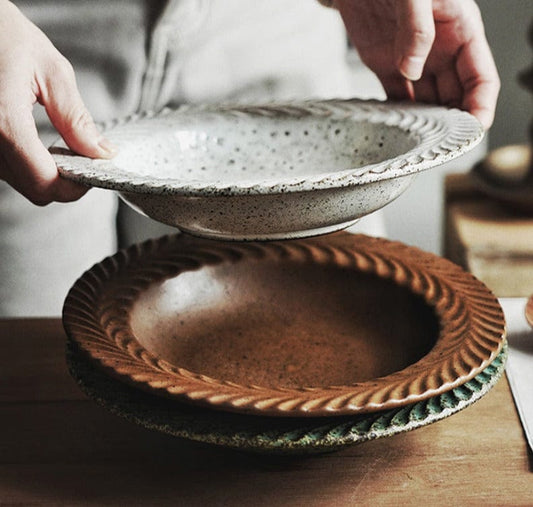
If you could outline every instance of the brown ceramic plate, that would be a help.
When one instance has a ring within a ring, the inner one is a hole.
[[[138,245],[100,262],[82,276],[71,289],[64,306],[64,324],[68,335],[85,353],[110,374],[144,390],[180,400],[230,411],[275,416],[325,416],[372,412],[406,405],[449,391],[472,379],[492,362],[503,346],[505,330],[503,313],[497,300],[483,284],[447,260],[396,242],[345,233],[309,239],[266,243],[224,243],[178,235]]]

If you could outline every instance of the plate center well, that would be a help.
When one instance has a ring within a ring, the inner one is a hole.
[[[203,182],[207,185],[232,185],[238,182],[275,183],[293,178],[304,178],[332,172],[339,172],[380,162],[400,155],[417,146],[416,137],[403,129],[383,124],[360,121],[308,117],[294,118],[282,115],[278,118],[251,115],[239,116],[197,112],[162,124],[159,129],[153,129],[130,141],[113,160],[113,164],[129,174],[150,176],[155,179],[175,179],[181,182]]]
[[[250,259],[184,272],[172,278],[155,283],[141,295],[132,308],[130,322],[133,333],[140,344],[153,354],[176,366],[217,379],[245,385],[252,384],[268,387],[319,387],[351,384],[390,374],[406,367],[422,358],[433,347],[438,335],[438,321],[432,310],[422,299],[406,289],[388,281],[347,268],[303,262],[271,261]]]

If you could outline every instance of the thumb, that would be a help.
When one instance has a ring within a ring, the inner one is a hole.
[[[414,81],[418,80],[422,75],[425,63],[435,38],[435,26],[433,17],[432,0],[398,0],[396,4],[397,28],[395,43],[395,60],[398,69],[405,78]]]
[[[40,94],[39,98],[54,126],[70,148],[74,151],[82,155],[94,158],[111,158],[116,155],[117,149],[100,133],[82,99],[79,92],[72,67],[66,59],[60,57],[53,65],[53,71],[46,72],[44,78],[39,82]]]

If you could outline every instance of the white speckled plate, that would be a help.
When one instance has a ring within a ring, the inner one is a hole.
[[[95,160],[77,155],[58,144],[50,148],[62,175],[85,184],[116,190],[132,206],[158,221],[172,225],[190,233],[207,237],[239,240],[292,238],[320,234],[344,228],[395,199],[407,188],[416,173],[457,157],[474,147],[483,138],[483,131],[476,119],[467,113],[429,105],[352,100],[331,100],[248,106],[215,105],[185,106],[175,110],[167,109],[157,114],[141,114],[103,125],[104,134],[121,149],[114,160]]]

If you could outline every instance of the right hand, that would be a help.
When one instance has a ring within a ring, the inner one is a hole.
[[[488,129],[493,122],[500,85],[499,77],[484,30],[483,21],[475,0],[335,0],[334,5],[339,9],[352,42],[364,62],[379,78],[389,98],[442,104],[451,107],[458,107],[475,115],[484,128]]]
[[[53,201],[68,202],[79,198],[89,189],[60,177],[52,157],[39,138],[32,111],[36,101],[43,105],[53,125],[71,149],[82,155],[94,158],[112,158],[115,154],[115,149],[98,131],[79,94],[72,66],[56,49],[46,36],[34,25],[8,0],[0,0],[0,177],[36,205],[45,205]]]

